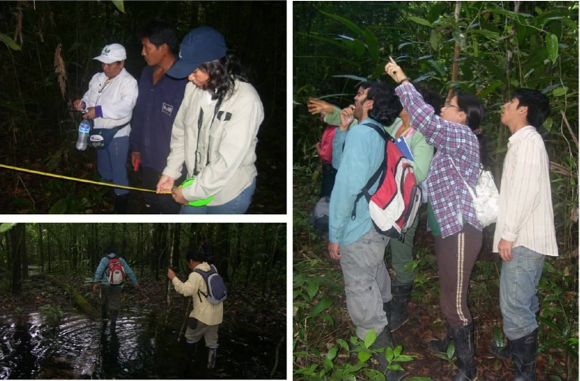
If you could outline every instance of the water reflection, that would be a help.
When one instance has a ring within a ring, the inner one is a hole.
[[[206,370],[208,352],[202,340],[199,345],[194,364],[187,360],[184,341],[177,341],[180,332],[172,328],[162,329],[163,316],[147,309],[121,310],[117,323],[116,331],[103,330],[99,321],[92,321],[80,314],[66,313],[58,324],[51,326],[44,319],[42,314],[35,313],[21,316],[14,314],[0,316],[0,379],[95,379],[178,379],[269,378],[275,345],[271,339],[253,333],[236,330],[232,332],[226,328],[220,329],[220,340],[216,368],[210,372]],[[281,367],[275,375],[279,378],[285,378],[285,370]],[[284,363],[285,354],[281,353],[280,362]]]

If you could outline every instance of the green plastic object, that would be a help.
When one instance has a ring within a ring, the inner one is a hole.
[[[188,206],[195,207],[200,207],[205,206],[210,203],[213,199],[213,195],[209,197],[208,198],[194,201],[190,201],[188,202]],[[181,184],[179,188],[187,187],[188,186],[192,184],[195,179],[195,177],[194,177],[187,179]]]

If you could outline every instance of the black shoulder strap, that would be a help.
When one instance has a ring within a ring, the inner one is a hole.
[[[384,159],[376,171],[371,177],[365,186],[357,196],[354,203],[351,215],[351,220],[354,220],[356,217],[356,207],[360,198],[364,195],[367,200],[370,200],[371,196],[369,193],[369,190],[376,182],[379,178],[383,179],[386,174],[385,171],[387,161],[386,149]],[[394,141],[391,135],[386,132],[383,127],[379,127],[374,124],[368,124],[364,123],[360,125],[367,126],[374,129],[383,139],[386,145],[389,140]]]

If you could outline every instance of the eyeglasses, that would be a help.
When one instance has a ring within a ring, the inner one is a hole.
[[[458,106],[454,105],[449,102],[445,102],[444,107],[448,108],[451,107],[457,108],[458,111],[462,111],[461,110]]]

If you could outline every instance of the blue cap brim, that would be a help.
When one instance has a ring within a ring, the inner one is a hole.
[[[182,79],[187,77],[195,71],[202,63],[195,63],[187,62],[183,60],[177,60],[173,65],[166,73],[168,76],[179,79]]]

